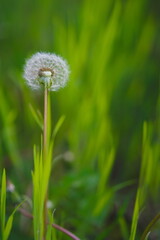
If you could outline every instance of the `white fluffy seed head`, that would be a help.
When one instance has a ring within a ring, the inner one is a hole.
[[[65,86],[68,80],[69,74],[69,67],[65,60],[62,58],[54,54],[37,52],[39,53],[34,54],[32,57],[27,60],[24,69],[24,78],[26,79],[27,83],[31,88],[35,89],[39,89],[43,87],[47,87],[49,91],[55,91]]]

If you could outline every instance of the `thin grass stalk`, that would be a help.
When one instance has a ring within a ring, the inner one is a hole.
[[[1,234],[2,240],[4,240],[5,223],[5,219],[6,203],[6,173],[4,168],[3,170],[2,176],[1,191],[0,206],[0,214],[1,230]]]
[[[145,240],[148,235],[151,231],[153,227],[160,219],[160,213],[158,213],[151,221],[147,226],[144,231],[140,240]]]

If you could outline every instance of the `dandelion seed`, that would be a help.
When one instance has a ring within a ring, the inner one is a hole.
[[[31,58],[27,60],[25,65],[24,72],[24,78],[26,79],[27,83],[31,88],[35,89],[39,89],[44,87],[51,91],[55,91],[65,86],[68,80],[69,73],[69,69],[68,65],[64,59],[54,54],[37,52],[39,53],[34,54]]]

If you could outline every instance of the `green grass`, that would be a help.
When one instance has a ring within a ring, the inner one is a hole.
[[[16,207],[15,208],[10,215],[6,222],[6,173],[4,168],[3,170],[1,183],[0,202],[0,214],[1,230],[1,236],[2,240],[6,240],[8,239],[12,228],[14,215],[17,210],[20,206],[22,204],[20,204]]]
[[[33,211],[29,208],[34,216],[34,220],[28,219],[18,213],[13,217],[13,226],[9,236],[9,240],[17,240],[20,236],[25,240],[39,238],[37,230],[41,236],[43,232],[42,220],[45,192],[48,187],[48,197],[52,204],[49,219],[71,231],[81,239],[104,240],[108,239],[117,240],[139,240],[144,232],[151,230],[148,239],[155,238],[160,239],[159,221],[155,222],[151,229],[147,227],[159,213],[160,159],[160,113],[159,70],[159,21],[158,4],[150,0],[104,1],[89,0],[75,1],[70,0],[54,1],[49,0],[31,1],[16,1],[14,3],[2,1],[0,30],[1,34],[0,87],[0,169],[6,168],[8,180],[13,182],[21,199],[25,195],[32,200]],[[51,94],[51,120],[52,129],[49,130],[54,150],[50,155],[46,167],[42,170],[42,146],[41,134],[43,130],[43,93],[31,91],[26,85],[22,76],[25,58],[38,51],[54,52],[66,58],[69,63],[71,71],[70,80],[67,87],[56,93]],[[11,192],[6,192],[4,172],[1,184],[1,207],[0,226],[3,232],[10,215],[14,210],[15,204],[19,204]],[[48,239],[66,240],[70,237],[48,226]],[[7,197],[7,204],[5,208],[4,204]],[[26,224],[22,225],[25,218]]]

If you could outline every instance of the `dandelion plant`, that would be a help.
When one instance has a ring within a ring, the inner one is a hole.
[[[35,53],[31,58],[27,60],[24,70],[24,77],[31,88],[37,90],[42,89],[44,93],[44,108],[43,131],[43,142],[40,151],[34,146],[34,170],[32,174],[33,178],[33,205],[34,227],[34,234],[35,240],[39,240],[46,239],[47,233],[48,212],[47,211],[47,196],[50,173],[51,173],[51,166],[53,147],[53,140],[51,136],[51,125],[50,102],[50,91],[56,91],[61,88],[65,86],[67,82],[69,74],[69,69],[68,65],[65,60],[58,56],[54,54],[46,53]]]

